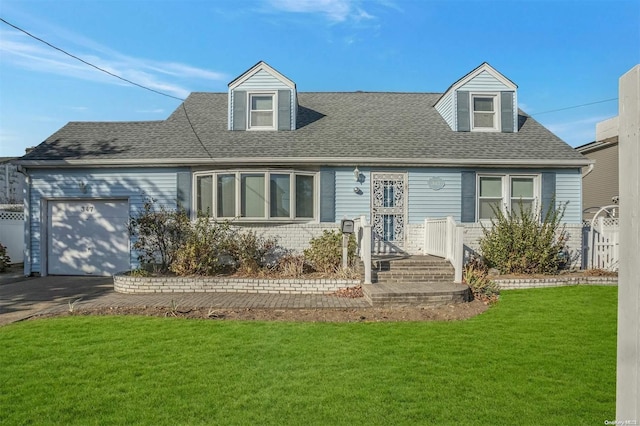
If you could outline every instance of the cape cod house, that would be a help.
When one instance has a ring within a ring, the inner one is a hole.
[[[466,226],[465,243],[472,245],[480,230],[478,223],[491,217],[493,204],[508,209],[516,201],[548,208],[554,203],[568,203],[564,219],[568,224],[581,222],[581,170],[589,161],[518,108],[518,86],[485,62],[452,84],[444,93],[298,92],[295,82],[261,61],[228,84],[228,93],[192,93],[166,120],[147,122],[70,122],[19,160],[23,171],[28,175],[25,274],[109,274],[138,267],[126,226],[128,216],[137,214],[147,197],[167,206],[183,205],[192,215],[205,214],[215,219],[226,219],[277,238],[283,247],[299,250],[325,229],[336,229],[342,219],[364,216],[372,223],[374,250],[422,254],[426,218],[450,217]]]

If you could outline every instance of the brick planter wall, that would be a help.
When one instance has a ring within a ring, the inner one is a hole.
[[[493,279],[494,282],[499,285],[500,289],[515,289],[536,288],[553,287],[579,285],[617,285],[618,277],[560,277],[556,278],[532,279]]]
[[[360,280],[302,279],[261,279],[239,278],[209,277],[134,277],[126,275],[114,275],[114,287],[116,292],[125,293],[173,293],[196,292],[224,292],[247,293],[278,294],[324,294],[334,292],[341,288],[355,286],[360,284]]]

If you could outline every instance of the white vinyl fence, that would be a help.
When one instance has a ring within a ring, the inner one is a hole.
[[[599,216],[592,222],[590,226],[585,228],[586,237],[585,248],[587,252],[587,269],[601,269],[611,271],[618,271],[619,261],[619,218],[607,218]]]
[[[9,255],[11,263],[22,263],[24,260],[24,213],[20,212],[0,211],[0,243],[7,248],[7,254]]]
[[[442,257],[451,262],[455,270],[455,276],[454,281],[459,284],[462,280],[462,276],[464,249],[463,240],[464,227],[460,224],[456,223],[452,216],[436,219],[425,219],[425,228],[424,253],[427,254]]]

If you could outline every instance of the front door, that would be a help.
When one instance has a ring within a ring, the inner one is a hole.
[[[403,251],[405,239],[406,205],[407,194],[406,173],[396,172],[392,173],[372,172],[371,177],[372,194],[371,207],[374,253],[395,253]]]

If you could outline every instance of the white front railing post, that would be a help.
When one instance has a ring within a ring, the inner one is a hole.
[[[364,214],[361,218],[361,224],[363,231],[361,251],[361,258],[364,264],[365,270],[364,284],[372,284],[372,239],[372,225],[368,223]]]

